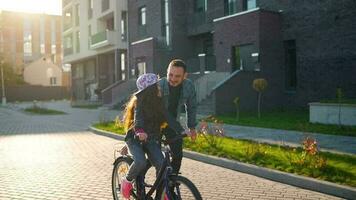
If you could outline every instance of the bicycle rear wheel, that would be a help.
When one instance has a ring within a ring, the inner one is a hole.
[[[128,173],[129,169],[130,166],[133,161],[131,158],[125,157],[119,157],[115,160],[112,175],[112,189],[113,199],[115,200],[124,199],[121,194],[120,192],[121,184],[121,179]]]
[[[177,200],[202,200],[201,194],[194,184],[188,179],[182,176],[172,176],[170,179],[169,187],[170,189],[169,194],[170,198],[168,199]],[[160,196],[164,197],[164,193]]]

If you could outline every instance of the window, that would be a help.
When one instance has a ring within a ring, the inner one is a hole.
[[[56,54],[56,21],[55,19],[51,19],[51,54]]]
[[[256,0],[247,0],[247,10],[249,10],[255,8],[256,8]]]
[[[91,19],[93,14],[93,0],[88,0],[88,19]]]
[[[79,4],[76,4],[75,7],[75,25],[78,26],[79,26],[80,13],[80,9]]]
[[[79,53],[80,51],[80,31],[77,31],[76,34],[76,52]]]
[[[197,12],[203,12],[207,11],[207,0],[195,0],[194,11]]]
[[[164,5],[163,6],[163,22],[162,34],[165,38],[166,45],[169,46],[170,46],[170,30],[169,13],[169,0],[163,0]]]
[[[88,42],[88,49],[90,49],[91,39],[92,34],[91,25],[88,25],[88,39],[89,37]]]
[[[106,29],[109,30],[114,30],[114,18],[110,18],[106,20]]]
[[[139,62],[137,65],[138,72],[138,76],[139,76],[146,73],[146,62]]]
[[[57,84],[56,81],[56,77],[50,77],[50,85],[53,86]]]
[[[147,37],[146,22],[146,7],[143,7],[139,8],[139,19],[138,24],[139,22],[138,30],[138,34],[140,38],[144,38]]]
[[[69,9],[64,12],[64,30],[66,30],[72,27],[72,10],[71,8]]]
[[[243,3],[243,11],[249,10],[255,8],[256,8],[256,0],[244,0]]]
[[[285,80],[285,86],[286,90],[291,91],[295,91],[297,86],[297,72],[296,53],[296,45],[295,40],[286,40],[288,41],[284,41],[285,57],[285,67],[286,65],[285,75],[286,79]]]
[[[125,80],[126,77],[125,76],[126,63],[125,58],[125,53],[121,53],[121,79],[124,80]]]
[[[231,15],[235,13],[237,13],[237,0],[225,0],[224,3],[224,11],[225,15]]]
[[[127,39],[127,13],[126,11],[122,11],[121,16],[121,39],[122,41],[126,41]]]
[[[232,63],[231,61],[232,67],[232,71],[238,70],[253,71],[259,70],[259,66],[257,61],[256,63],[256,60],[254,60],[253,54],[257,53],[257,51],[254,44],[249,44],[247,45],[233,46],[232,49]]]
[[[45,22],[44,17],[41,17],[40,20],[40,52],[41,54],[45,54]]]
[[[146,25],[146,7],[141,7],[139,10],[139,25],[143,25],[142,26]]]
[[[32,56],[32,24],[30,20],[26,18],[24,19],[23,30],[23,39],[24,45],[23,43],[24,52],[24,56]]]
[[[64,50],[63,48],[64,55],[68,55],[73,53],[73,43],[72,34],[65,36],[64,39]]]

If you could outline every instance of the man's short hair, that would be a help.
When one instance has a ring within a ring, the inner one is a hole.
[[[187,67],[183,60],[179,59],[173,59],[169,64],[169,66],[182,67],[184,71],[185,73],[187,69]]]

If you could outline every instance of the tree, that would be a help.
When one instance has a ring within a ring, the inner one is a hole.
[[[233,102],[234,102],[236,109],[236,120],[239,121],[239,115],[240,111],[239,113],[240,109],[239,110],[240,106],[240,98],[238,97],[236,97]]]
[[[24,80],[23,80],[22,76],[16,74],[13,69],[11,65],[9,63],[5,62],[6,63],[0,63],[0,68],[3,67],[4,78],[5,86],[21,85],[25,84]],[[0,80],[0,85],[2,84]]]
[[[261,115],[260,111],[261,103],[262,92],[267,88],[268,84],[266,80],[262,78],[258,79],[256,79],[253,81],[253,85],[254,91],[255,89],[258,93],[258,117],[259,119]]]

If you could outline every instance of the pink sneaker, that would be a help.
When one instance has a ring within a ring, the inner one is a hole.
[[[133,187],[131,182],[130,182],[125,178],[123,178],[121,182],[121,186],[120,191],[124,198],[129,199],[130,197],[131,191]]]
[[[164,196],[164,200],[169,200],[168,196],[167,195],[166,193]]]

